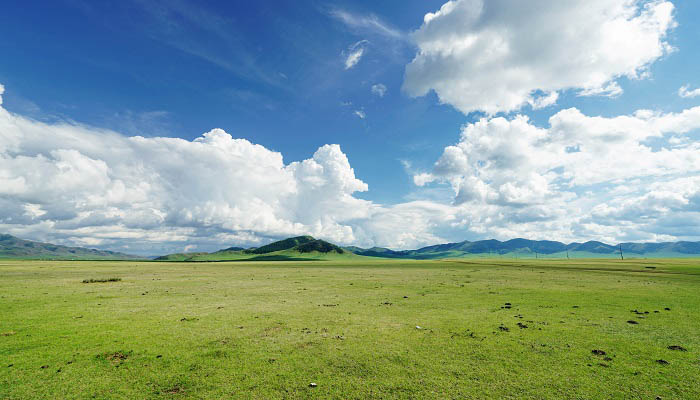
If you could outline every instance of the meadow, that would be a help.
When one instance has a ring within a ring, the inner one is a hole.
[[[700,399],[700,261],[696,259],[672,260],[532,260],[480,259],[427,261],[387,260],[360,257],[334,261],[241,262],[29,261],[0,260],[0,399],[65,398],[98,398],[209,399],[232,398],[275,399],[281,398],[358,399],[374,398],[547,399]]]

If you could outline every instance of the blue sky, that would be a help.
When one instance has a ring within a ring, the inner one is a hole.
[[[168,192],[165,168],[140,158],[136,149],[131,156],[155,178],[139,206],[124,206],[129,200],[95,200],[92,208],[84,206],[94,193],[0,191],[7,210],[0,218],[1,229],[25,237],[144,253],[187,249],[210,250],[226,244],[254,245],[291,234],[309,233],[342,243],[405,248],[447,241],[521,236],[559,240],[700,240],[697,229],[677,221],[698,221],[698,136],[694,110],[700,101],[691,91],[700,87],[697,64],[700,51],[700,5],[693,2],[595,0],[589,8],[598,26],[579,21],[583,2],[537,2],[525,11],[518,2],[498,0],[486,5],[477,0],[393,2],[237,2],[145,1],[99,2],[60,1],[7,4],[0,15],[0,82],[4,87],[1,100],[9,122],[1,126],[7,143],[17,136],[18,148],[2,147],[6,185],[56,178],[70,151],[96,165],[70,160],[76,176],[105,164],[103,193],[114,193],[113,184],[126,185],[127,192],[146,177],[118,175],[126,167],[91,149],[114,132],[124,138],[143,136],[155,147],[159,136],[193,141],[216,127],[282,157],[283,174],[294,174],[293,200],[258,194],[253,166],[242,158],[209,165],[203,176],[191,176],[191,185],[233,185],[231,192],[200,190],[204,195],[181,202],[182,188]],[[647,157],[630,171],[605,159],[585,157],[565,161],[530,128],[549,130],[542,135],[554,138],[556,118],[570,135],[560,148],[593,149],[601,144],[584,138],[609,136],[614,143],[640,144],[651,151],[629,154],[632,161]],[[37,178],[19,156],[52,161],[52,172]],[[608,180],[581,170],[585,163],[596,169],[614,168],[618,175]],[[216,168],[234,168],[254,180],[247,187]],[[519,149],[487,146],[483,140],[500,138],[502,146],[526,137]],[[72,129],[91,132],[79,142],[57,133]],[[186,169],[199,154],[171,153]],[[670,157],[685,161],[672,167],[656,152],[677,149]],[[311,177],[303,162],[312,158],[323,174]],[[143,227],[128,221],[142,218],[146,209],[155,222]],[[637,115],[640,109],[656,114],[618,123],[616,118]],[[194,204],[210,204],[201,216],[184,210]],[[322,161],[313,155],[327,144],[337,144]],[[540,108],[532,104],[550,94],[557,99]],[[244,223],[239,213],[267,215]],[[500,121],[524,132],[504,134]],[[585,53],[584,67],[566,62]],[[656,126],[679,118],[684,120],[669,129]],[[54,144],[40,148],[27,145],[43,139]],[[303,208],[313,203],[319,211],[313,215]],[[600,129],[596,115],[610,120]],[[461,133],[470,126],[475,130],[470,138]],[[679,89],[685,86],[691,95],[679,96]],[[337,162],[342,172],[328,173]],[[573,34],[555,34],[574,26]],[[248,209],[244,202],[265,205]],[[320,180],[329,186],[315,190]],[[524,116],[529,122],[514,126]]]

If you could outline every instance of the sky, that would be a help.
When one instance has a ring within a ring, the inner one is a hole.
[[[465,240],[526,238],[564,241],[652,242],[700,239],[700,4],[693,1],[579,0],[335,1],[218,2],[189,0],[96,2],[77,0],[34,1],[4,5],[0,18],[0,231],[27,239],[150,255],[184,251],[209,251],[232,246],[257,246],[288,236],[308,234],[343,245],[404,249]]]

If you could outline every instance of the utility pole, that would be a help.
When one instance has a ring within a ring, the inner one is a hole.
[[[624,260],[624,256],[623,255],[621,243],[619,245],[619,249],[621,260]]]

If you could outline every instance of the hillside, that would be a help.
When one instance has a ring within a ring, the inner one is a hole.
[[[209,253],[184,253],[172,254],[156,258],[157,261],[251,261],[300,261],[323,260],[345,259],[357,257],[354,253],[326,241],[317,239],[310,236],[299,236],[273,242],[257,248],[245,249],[238,247],[232,247]]]
[[[25,259],[69,260],[119,260],[144,259],[141,257],[116,252],[99,250],[79,247],[70,247],[20,239],[11,235],[0,234],[0,258]]]

